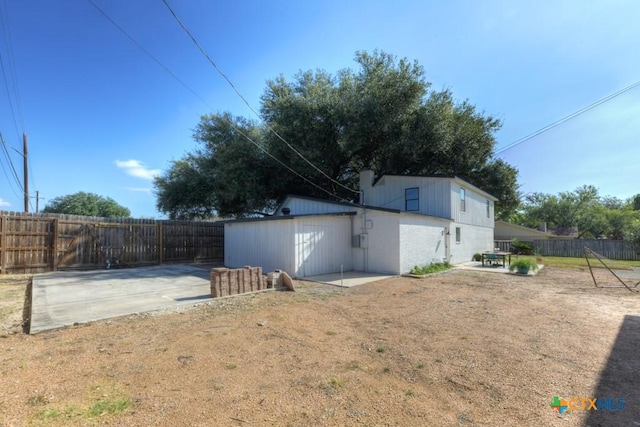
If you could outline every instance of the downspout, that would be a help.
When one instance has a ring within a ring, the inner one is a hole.
[[[366,211],[364,195],[364,190],[361,189],[359,192],[361,193],[361,198],[360,200],[363,211],[362,235],[363,234],[367,235],[366,220]],[[368,273],[368,245],[364,248],[362,248],[364,252],[363,255],[363,265],[364,271]]]

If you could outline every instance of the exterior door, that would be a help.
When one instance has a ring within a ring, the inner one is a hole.
[[[342,267],[346,272],[351,270],[351,260],[350,221],[346,219],[318,221],[314,223],[309,222],[300,225],[297,244],[297,274],[303,277],[340,272]]]
[[[302,225],[302,273],[304,277],[322,274],[328,272],[326,267],[322,262],[327,259],[328,252],[330,251],[330,245],[328,241],[328,227],[320,225]]]

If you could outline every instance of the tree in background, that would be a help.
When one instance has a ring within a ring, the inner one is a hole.
[[[357,201],[358,175],[362,169],[373,169],[377,176],[391,174],[459,176],[500,199],[496,206],[497,217],[507,216],[518,207],[517,170],[503,161],[492,159],[495,145],[495,133],[500,127],[499,120],[479,112],[467,101],[457,102],[449,90],[429,92],[430,83],[425,81],[423,68],[417,63],[377,51],[372,54],[356,52],[357,70],[342,70],[334,77],[323,71],[302,71],[290,82],[281,76],[269,81],[261,99],[264,124],[260,126],[227,113],[204,116],[194,134],[201,148],[174,163],[166,173],[155,180],[158,209],[172,217],[199,218],[217,213],[222,216],[245,216],[269,214],[284,196],[292,194]],[[302,175],[303,179],[266,155],[264,150]]]
[[[262,144],[263,131],[250,121],[226,113],[203,116],[195,131],[194,138],[201,144],[199,149],[180,160],[173,161],[169,170],[162,175],[155,178],[154,184],[156,189],[158,211],[167,213],[171,219],[205,219],[217,216],[266,215],[265,209],[275,209],[275,203],[268,203],[276,199],[272,178],[281,173],[280,169],[267,170],[271,165],[270,160],[257,146],[250,142],[249,138],[257,144]]]
[[[562,192],[557,195],[553,195],[541,193],[531,193],[524,198],[521,211],[518,217],[519,223],[536,229],[542,222],[546,222],[549,227],[578,227],[579,237],[622,239],[634,240],[640,237],[640,211],[634,209],[634,198],[625,201],[609,196],[600,197],[596,187],[588,185],[584,185],[571,192]]]
[[[92,193],[79,192],[74,194],[57,197],[51,200],[42,211],[44,213],[57,213],[74,215],[93,216],[112,218],[130,217],[131,214],[129,209],[120,205],[112,199],[107,197],[106,198]]]

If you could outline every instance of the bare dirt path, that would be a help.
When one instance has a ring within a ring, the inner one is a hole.
[[[640,367],[637,360],[640,332],[640,294],[621,289],[595,289],[587,270],[545,268],[535,277],[457,271],[421,279],[396,278],[348,289],[298,282],[298,293],[274,292],[217,301],[175,313],[136,315],[31,336],[0,334],[0,426],[38,425],[227,426],[506,426],[595,426],[640,425]],[[556,395],[562,398],[625,398],[624,410],[590,412],[575,406],[561,416],[548,405]]]

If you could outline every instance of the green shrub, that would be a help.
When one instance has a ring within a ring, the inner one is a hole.
[[[423,275],[435,273],[447,270],[451,268],[450,263],[431,263],[430,265],[426,265],[421,267],[416,266],[411,270],[411,274],[418,275]]]
[[[483,256],[479,253],[475,253],[472,258],[473,261],[481,261],[482,257]]]
[[[511,250],[514,254],[523,255],[533,255],[533,248],[531,244],[525,242],[521,242],[516,239],[514,239],[511,243]]]
[[[524,272],[525,269],[528,273],[529,270],[535,271],[539,268],[535,260],[531,258],[519,258],[512,262],[509,267],[509,270],[513,272],[513,271],[517,270],[520,272],[521,269]]]

